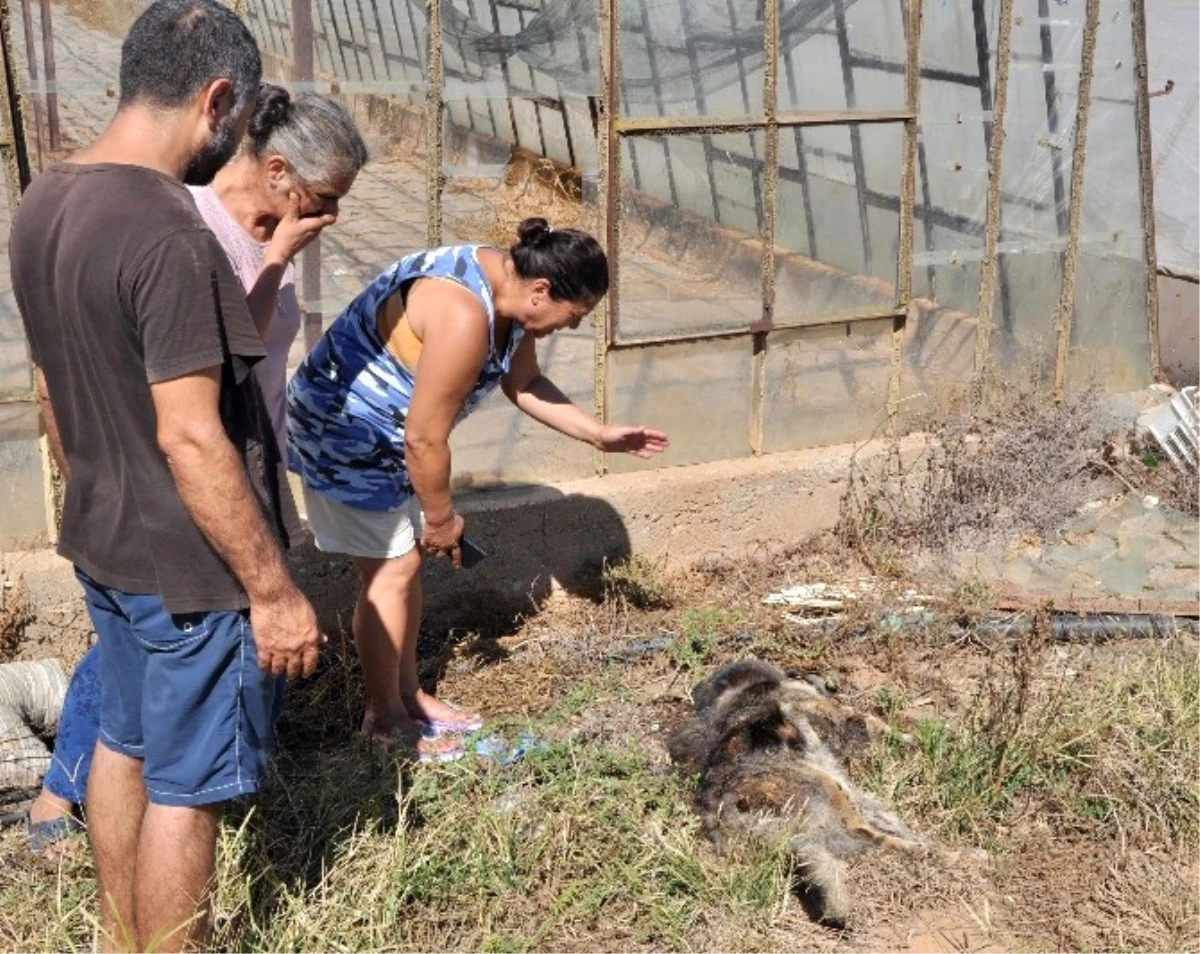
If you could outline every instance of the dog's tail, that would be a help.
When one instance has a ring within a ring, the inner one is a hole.
[[[851,899],[846,879],[847,864],[810,839],[800,836],[791,840],[789,847],[796,892],[806,910],[813,919],[826,926],[836,929],[844,928],[849,918]]]

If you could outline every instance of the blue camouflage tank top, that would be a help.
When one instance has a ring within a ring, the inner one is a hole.
[[[496,351],[494,297],[478,260],[479,246],[453,246],[419,252],[401,259],[373,281],[332,324],[289,381],[287,399],[289,468],[300,476],[308,488],[346,504],[370,511],[394,511],[404,506],[413,492],[404,457],[405,427],[415,384],[414,371],[405,367],[388,351],[379,335],[376,318],[379,307],[394,292],[417,279],[434,277],[456,282],[476,296],[484,306],[489,326],[489,353],[478,378],[455,422],[461,421],[493,390],[507,371],[524,331],[514,323],[504,352]]]

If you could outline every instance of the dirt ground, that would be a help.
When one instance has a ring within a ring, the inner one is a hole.
[[[943,580],[878,578],[832,535],[766,560],[713,565],[666,579],[653,566],[633,561],[598,578],[593,598],[554,593],[539,606],[464,605],[460,616],[428,620],[421,647],[423,680],[446,697],[479,706],[499,726],[519,727],[576,753],[643,753],[648,779],[670,771],[664,740],[690,707],[689,688],[717,664],[751,655],[792,671],[820,674],[846,702],[883,716],[900,728],[969,724],[986,700],[1023,679],[1035,704],[1004,732],[1034,731],[1048,707],[1089,706],[1086,689],[1166,661],[1194,671],[1197,643],[1191,636],[1168,641],[1116,640],[1097,645],[1041,644],[1022,660],[1010,645],[974,639],[969,621],[986,610],[986,595]],[[671,949],[972,951],[1061,949],[1197,950],[1197,870],[1194,821],[1161,826],[1128,820],[1163,812],[1161,804],[1122,819],[1120,811],[1090,817],[1060,803],[1112,778],[1091,768],[1078,789],[1028,777],[1014,782],[1014,797],[982,818],[960,815],[945,792],[925,791],[911,778],[900,786],[907,762],[884,757],[854,768],[856,777],[891,800],[915,827],[958,854],[953,863],[870,854],[851,869],[856,911],[848,932],[836,934],[811,923],[786,885],[756,912],[702,914],[675,940],[630,934],[593,922],[570,922],[543,938],[547,947],[578,950]],[[317,677],[291,691],[282,723],[281,774],[304,778],[325,755],[352,747],[363,701],[356,661],[343,625]],[[20,950],[39,937],[12,906],[18,897],[51,891],[60,878],[90,880],[85,851],[76,868],[48,869],[26,861],[0,879],[0,944]],[[800,625],[795,610],[762,602],[773,591],[812,581],[847,584],[869,594],[848,607],[832,629]],[[327,561],[311,570],[305,585],[344,621],[354,592],[350,569]],[[915,587],[937,611],[920,626],[898,629],[883,623]],[[686,849],[714,871],[738,870],[739,859],[718,856],[696,831]],[[434,934],[396,948],[471,949],[481,937]],[[0,838],[7,857],[23,857],[19,830],[7,830]],[[1098,733],[1124,732],[1118,722],[1097,721]],[[45,654],[46,645],[22,646],[17,656]],[[687,786],[683,783],[673,798],[686,811]],[[249,950],[255,942],[242,934],[228,941]],[[1181,811],[1195,815],[1195,790]],[[321,935],[336,947],[337,933]]]
[[[617,747],[640,740],[656,763],[667,765],[665,739],[690,706],[689,687],[718,663],[748,656],[763,657],[791,671],[822,674],[844,699],[910,730],[924,722],[965,720],[1009,660],[1009,647],[979,642],[951,620],[964,613],[961,592],[933,580],[881,581],[828,538],[773,564],[714,567],[673,583],[668,608],[647,607],[640,591],[632,599],[618,585],[599,606],[562,595],[511,632],[476,632],[441,646],[436,672],[441,691],[511,717],[535,716],[598,670],[607,667],[620,692],[581,708],[560,731],[577,740]],[[1061,949],[1196,949],[1197,875],[1195,844],[1131,844],[1129,832],[1074,829],[1031,792],[1026,803],[994,830],[950,837],[945,844],[963,852],[953,869],[926,864],[915,872],[908,861],[875,854],[853,871],[863,910],[850,935],[826,940],[844,950],[966,951]],[[1142,640],[1113,640],[1101,645],[1043,645],[1030,678],[1043,692],[1071,697],[1077,685],[1135,671],[1165,648]],[[776,587],[812,580],[857,585],[869,579],[881,588],[834,630],[814,638],[760,599]],[[913,632],[884,630],[877,624],[915,583],[943,608],[932,623]],[[1189,635],[1169,649],[1194,665],[1198,643]],[[924,821],[936,825],[936,807]]]

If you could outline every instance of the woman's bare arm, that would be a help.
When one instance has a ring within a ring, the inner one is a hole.
[[[450,489],[451,457],[448,443],[451,429],[485,362],[489,346],[487,317],[480,302],[464,288],[444,281],[427,279],[416,282],[408,292],[407,309],[410,325],[422,335],[422,347],[410,409],[405,425],[405,452],[409,476],[425,514],[426,526],[436,528],[454,517]]]
[[[536,356],[535,340],[527,337],[520,344],[502,384],[507,397],[528,416],[565,435],[587,443],[607,453],[622,452],[643,458],[665,451],[670,444],[667,433],[640,425],[602,424],[570,401],[554,383],[541,372]]]

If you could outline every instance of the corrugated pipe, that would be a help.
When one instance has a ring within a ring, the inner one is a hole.
[[[1200,633],[1200,620],[1189,618],[1148,614],[1093,614],[1053,613],[1050,620],[1052,638],[1059,642],[1089,641],[1096,642],[1122,638],[1165,638],[1177,635]],[[976,636],[986,638],[1010,638],[1026,634],[1031,630],[1034,620],[1032,614],[1019,614],[977,624],[972,631]]]
[[[37,734],[52,735],[56,729],[67,687],[67,680],[59,662],[53,658],[34,662],[22,662],[0,665],[0,789],[30,789],[39,786],[50,763],[50,752]]]

